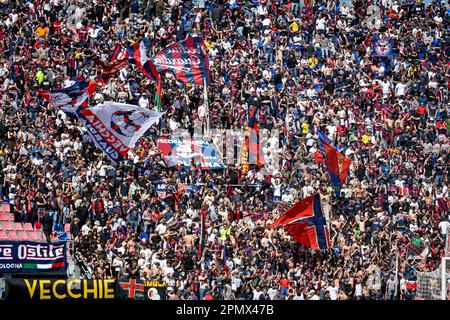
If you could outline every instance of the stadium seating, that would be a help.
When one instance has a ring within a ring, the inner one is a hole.
[[[0,229],[0,239],[4,240],[8,239],[8,237],[6,231]]]
[[[1,204],[0,208],[0,212],[7,213],[11,212],[10,211],[10,207],[9,204],[8,204],[2,203],[4,204]]]
[[[16,232],[17,231],[11,231],[7,232],[8,236],[7,234],[7,239],[10,240],[18,240],[18,238]]]
[[[17,236],[19,240],[28,240],[29,238],[29,237],[26,231],[20,230],[22,231],[16,231]]]
[[[36,231],[32,232],[29,232],[28,237],[29,240],[34,241],[41,241],[42,239],[42,235],[41,237],[40,231]]]
[[[8,222],[10,221],[5,221],[3,224],[3,226],[5,231],[9,231],[14,230],[14,223]]]
[[[25,223],[24,228],[25,231],[34,231],[33,227],[31,223]]]

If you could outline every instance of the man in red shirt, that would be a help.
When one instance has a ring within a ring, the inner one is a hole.
[[[280,294],[285,296],[288,295],[288,289],[290,284],[290,280],[285,277],[287,276],[283,275],[281,280],[280,281]]]
[[[204,300],[214,300],[212,294],[211,296],[211,292],[209,290],[204,297]]]

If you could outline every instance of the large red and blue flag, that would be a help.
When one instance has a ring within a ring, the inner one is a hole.
[[[296,241],[314,250],[324,250],[330,248],[330,240],[329,231],[322,208],[319,194],[317,194],[312,196],[302,199],[295,204],[285,212],[272,224],[271,228],[283,227],[288,232],[289,232]]]
[[[331,179],[331,184],[336,187],[340,187],[341,183],[345,181],[347,175],[351,164],[351,160],[344,155],[335,148],[331,143],[330,139],[322,132],[318,130],[318,136],[319,148]]]
[[[134,44],[128,48],[128,52],[130,57],[131,57],[130,61],[138,66],[141,70],[144,75],[149,78],[155,81],[158,79],[158,71],[152,61],[148,58],[147,54],[147,50],[144,42],[143,41]]]
[[[204,83],[208,84],[210,80],[209,63],[205,45],[202,37],[190,37],[180,42],[174,43],[157,53],[151,60],[159,73],[172,72],[176,79],[186,84],[190,84],[203,85]]]

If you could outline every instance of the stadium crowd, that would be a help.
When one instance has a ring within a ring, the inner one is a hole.
[[[450,41],[448,4],[437,1],[426,5],[423,1],[255,0],[204,1],[105,0],[79,1],[53,0],[1,0],[0,43],[0,197],[9,202],[16,220],[28,223],[45,222],[48,232],[58,224],[69,224],[75,253],[95,278],[157,279],[167,282],[169,299],[330,300],[365,299],[413,299],[417,288],[416,271],[436,270],[444,250],[449,221],[449,130]],[[100,79],[98,67],[93,60],[98,53],[105,60],[116,43],[130,44],[143,40],[152,55],[171,43],[197,34],[204,37],[209,57],[211,80],[208,90],[211,129],[245,129],[251,108],[258,105],[257,123],[262,131],[280,131],[280,142],[263,149],[266,162],[280,166],[268,174],[253,164],[246,173],[241,165],[228,163],[225,171],[200,170],[199,166],[167,168],[154,138],[184,130],[191,132],[206,117],[201,87],[185,87],[169,74],[164,75],[162,110],[166,112],[158,125],[153,126],[121,163],[115,166],[91,143],[81,124],[43,100],[35,91],[67,87],[76,80],[89,78],[99,83],[90,104],[112,100],[154,109],[155,85],[131,64],[109,79]],[[331,249],[314,252],[293,241],[282,229],[270,229],[270,224],[293,203],[319,191],[330,226]],[[353,161],[347,179],[337,198],[322,163],[316,160],[319,128]],[[198,192],[182,193],[161,200],[154,187],[158,182],[199,185]],[[393,57],[387,58],[372,57],[373,36],[393,38]],[[199,254],[200,214],[207,216],[204,252]]]

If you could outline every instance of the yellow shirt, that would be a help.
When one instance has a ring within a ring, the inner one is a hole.
[[[207,47],[207,51],[208,51],[212,48],[212,44],[208,41],[205,40],[204,42],[205,44],[206,49]]]
[[[83,53],[79,51],[78,51],[76,52],[75,53],[75,59],[77,59],[77,60],[83,57],[82,56]]]
[[[295,20],[294,22],[290,24],[290,28],[291,32],[297,32],[299,30],[299,26],[297,22]]]
[[[408,75],[409,77],[414,76],[417,70],[416,68],[412,66],[412,68],[411,66],[408,70]]]
[[[304,122],[303,124],[302,122],[301,129],[302,127],[302,132],[303,134],[307,134],[309,131],[309,127],[308,123]]]
[[[308,60],[310,68],[311,67],[315,67],[318,63],[318,59],[315,57],[310,57]]]
[[[361,137],[361,138],[364,144],[368,144],[369,140],[370,140],[370,136],[369,136],[365,134]]]
[[[36,32],[40,38],[42,38],[46,36],[48,32],[48,29],[45,27],[41,27],[39,26],[36,30]]]
[[[44,74],[40,69],[37,73],[36,78],[39,84],[41,84],[43,82],[44,78]]]
[[[220,236],[221,240],[226,241],[227,239],[231,234],[231,227],[224,227],[224,228],[220,230]]]

